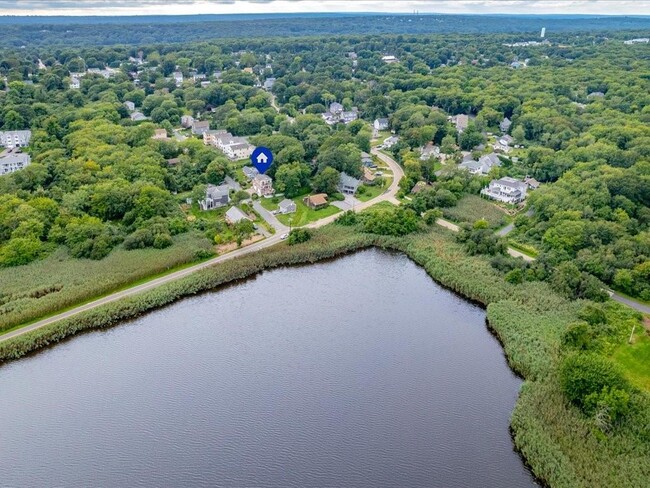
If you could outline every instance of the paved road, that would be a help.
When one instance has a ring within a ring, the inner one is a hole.
[[[270,247],[281,242],[281,235],[287,232],[288,228],[278,221],[276,217],[263,207],[257,201],[253,205],[260,215],[276,229],[276,234],[261,241],[187,268],[169,274],[119,292],[114,293],[67,311],[4,334],[0,336],[0,342],[6,341],[78,314],[118,300],[127,297],[135,295],[187,276],[225,261],[232,259]],[[360,203],[354,210],[356,212],[361,211],[377,203],[384,201],[397,202],[395,196],[399,188],[398,183],[403,175],[403,171],[398,163],[384,155],[379,157],[390,166],[395,176],[389,188],[381,195],[367,202]],[[308,228],[317,228],[333,222],[339,215],[334,215],[309,224]]]

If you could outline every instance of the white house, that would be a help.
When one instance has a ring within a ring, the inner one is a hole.
[[[492,199],[511,204],[519,203],[525,199],[528,187],[526,183],[510,177],[505,177],[498,180],[492,180],[489,185],[489,186],[480,191],[482,194]]]
[[[387,130],[389,127],[389,120],[386,118],[379,118],[374,121],[373,126],[376,130],[380,131]]]
[[[200,201],[199,204],[200,208],[205,211],[222,207],[226,205],[230,202],[230,198],[229,193],[230,189],[230,185],[219,185],[221,186],[208,185],[205,199]]]
[[[28,154],[20,153],[2,153],[0,156],[0,175],[2,175],[15,172],[25,168],[31,163],[31,158]]]
[[[467,129],[469,122],[469,116],[465,114],[459,114],[450,118],[450,120],[455,126],[458,133],[461,134]]]
[[[392,147],[399,142],[400,138],[396,135],[394,135],[389,137],[384,140],[382,146],[385,148],[390,148]]]
[[[509,131],[512,124],[511,120],[509,118],[505,117],[500,123],[500,127],[501,131],[505,134]]]
[[[126,101],[125,100],[124,105],[129,112],[133,112],[135,110],[135,106],[134,102],[130,101]]]
[[[173,75],[172,75],[175,82],[176,86],[180,86],[183,82],[184,79],[183,76],[182,72],[176,71],[178,72],[174,72]]]
[[[18,147],[23,147],[29,145],[30,140],[32,135],[31,130],[18,130],[16,131],[0,131],[0,146],[5,147],[11,149]]]
[[[387,55],[382,57],[382,61],[388,64],[398,63],[400,61],[399,60],[396,56],[392,55]]]

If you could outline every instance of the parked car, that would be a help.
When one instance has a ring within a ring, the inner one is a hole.
[[[281,235],[281,239],[283,240],[287,239],[289,234],[288,233],[284,233],[286,234]]]

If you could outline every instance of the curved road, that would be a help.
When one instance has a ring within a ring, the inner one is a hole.
[[[0,335],[0,342],[9,340],[78,314],[101,306],[157,287],[170,282],[187,276],[225,261],[239,257],[272,246],[281,242],[281,235],[289,229],[280,223],[274,216],[269,217],[270,212],[264,211],[259,213],[276,229],[276,233],[269,238],[195,265],[152,280],[147,282],[106,296],[31,324]],[[393,203],[399,203],[395,197],[399,189],[399,181],[403,175],[403,171],[397,162],[373,149],[372,153],[388,165],[393,173],[394,177],[390,187],[382,194],[373,199],[355,206],[354,212],[361,211],[379,202],[386,201]],[[317,228],[333,222],[338,216],[337,214],[312,223],[305,227]],[[260,211],[255,205],[255,210]]]

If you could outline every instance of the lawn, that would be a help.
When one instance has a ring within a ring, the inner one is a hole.
[[[387,131],[379,131],[378,136],[376,140],[372,140],[371,143],[372,147],[375,147],[383,143],[384,140],[392,135],[390,131],[386,130]]]
[[[613,359],[622,367],[629,380],[636,385],[650,392],[650,338],[643,326],[637,326],[632,344],[625,344],[616,349],[613,355]]]
[[[121,288],[136,281],[171,270],[206,257],[214,251],[211,243],[201,235],[190,233],[174,237],[174,244],[170,247],[159,250],[150,248],[128,251],[118,247],[102,260],[76,259],[70,257],[65,248],[61,247],[45,259],[22,266],[0,269],[0,329],[4,329],[51,313]]]
[[[487,200],[476,195],[467,195],[460,199],[455,207],[447,208],[443,210],[444,217],[453,221],[460,223],[467,222],[472,223],[478,220],[483,219],[487,220],[491,227],[497,228],[505,225],[508,221],[508,216],[495,204]]]
[[[363,194],[357,193],[356,198],[361,201],[364,202],[368,201],[382,194],[390,185],[392,181],[392,178],[384,177],[385,182],[384,186],[380,186],[376,185],[374,186],[362,185],[365,189]]]
[[[303,226],[315,221],[336,214],[342,210],[332,205],[319,210],[313,210],[306,206],[302,200],[305,195],[291,199],[296,203],[296,212],[292,214],[282,215],[280,214],[276,215],[279,221],[285,225],[290,225],[291,220],[291,227],[298,227]],[[278,209],[278,204],[281,199],[280,197],[275,197],[270,199],[260,199],[262,206],[266,209],[272,211]]]

